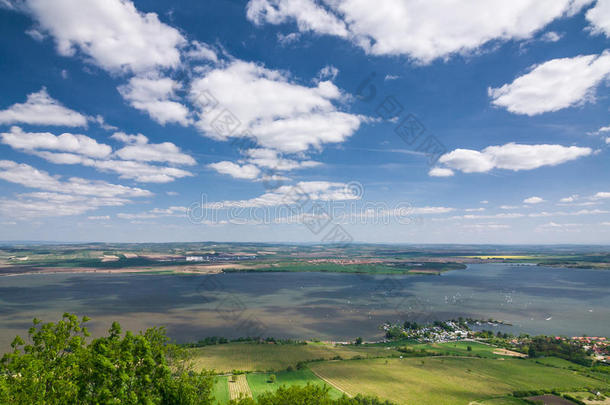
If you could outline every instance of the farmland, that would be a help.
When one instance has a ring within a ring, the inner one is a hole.
[[[407,342],[408,351],[412,356],[402,358],[404,348],[390,342],[360,345],[336,345],[319,342],[300,344],[231,343],[191,349],[197,368],[214,368],[217,372],[233,370],[247,371],[246,380],[254,399],[264,392],[272,391],[283,385],[328,385],[332,397],[338,397],[345,393],[351,396],[358,394],[377,396],[401,404],[408,403],[450,405],[459,404],[484,405],[520,405],[526,402],[511,395],[514,391],[555,390],[563,392],[582,392],[583,387],[609,388],[608,375],[558,358],[521,359],[499,352],[497,347],[477,342],[463,341],[462,342],[428,343]],[[227,377],[220,377],[215,389],[219,405],[227,399]],[[271,374],[277,378],[271,383]]]
[[[350,394],[363,393],[374,395],[401,403],[434,404],[443,405],[466,404],[472,401],[479,401],[509,394],[518,390],[549,389],[559,389],[568,390],[573,387],[599,385],[601,381],[566,370],[546,367],[527,360],[470,358],[435,357],[434,358],[378,359],[336,362],[324,362],[312,364],[311,368],[317,375],[338,386]]]

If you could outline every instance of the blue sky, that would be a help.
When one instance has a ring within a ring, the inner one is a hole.
[[[513,4],[503,1],[448,1],[272,0],[184,2],[97,0],[0,0],[0,239],[68,241],[242,241],[315,242],[344,240],[407,243],[610,243],[610,125],[608,89],[610,78],[610,0],[532,0]]]

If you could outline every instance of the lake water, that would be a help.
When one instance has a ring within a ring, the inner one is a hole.
[[[95,335],[101,333],[116,319],[126,328],[138,330],[157,325],[166,327],[170,336],[180,342],[197,340],[210,335],[233,337],[255,335],[332,340],[345,340],[360,336],[369,339],[382,336],[377,326],[386,321],[449,319],[460,316],[481,319],[491,318],[506,321],[514,326],[501,329],[534,334],[593,335],[610,336],[610,271],[493,264],[479,264],[437,276],[426,275],[404,276],[376,276],[330,273],[230,273],[213,275],[63,274],[31,275],[0,277],[0,350],[5,351],[16,334],[24,336],[34,316],[46,321],[57,320],[64,311],[92,317],[90,328]]]

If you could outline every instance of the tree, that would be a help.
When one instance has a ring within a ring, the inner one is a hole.
[[[467,347],[467,351],[470,352],[472,351],[472,348],[469,344]]]
[[[536,356],[536,351],[535,349],[531,344],[528,349],[528,357],[533,358],[537,357]]]
[[[356,346],[357,345],[361,345],[363,342],[363,341],[362,337],[357,337],[355,341]]]
[[[271,383],[275,383],[276,381],[276,376],[275,374],[271,374],[269,377],[268,382]]]
[[[84,325],[89,319],[85,317],[80,320],[74,315],[66,313],[59,322],[42,324],[37,318],[28,332],[30,344],[26,344],[22,338],[16,337],[12,344],[13,351],[4,355],[0,361],[0,403],[23,404],[64,404],[68,403],[89,404],[211,404],[212,379],[208,372],[196,373],[190,370],[184,350],[169,343],[163,328],[153,328],[137,335],[127,332],[123,335],[119,323],[113,323],[107,336],[95,339],[88,343],[89,332]]]

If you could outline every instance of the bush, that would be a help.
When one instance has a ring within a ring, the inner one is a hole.
[[[20,337],[16,337],[11,346],[13,351],[4,355],[0,361],[0,403],[23,404],[66,404],[70,403],[89,404],[211,404],[212,378],[209,373],[194,373],[187,367],[185,351],[169,343],[163,328],[153,328],[137,335],[127,332],[123,335],[119,323],[113,323],[106,336],[85,343],[90,334],[84,325],[89,319],[85,317],[80,320],[74,315],[66,313],[58,323],[44,323],[36,319],[28,332],[30,344],[26,344]]]
[[[375,397],[363,396],[359,395],[353,398],[349,398],[345,396],[335,400],[331,399],[329,395],[329,388],[316,386],[309,384],[305,386],[280,387],[277,391],[264,393],[259,396],[257,402],[249,398],[236,401],[231,401],[231,405],[292,405],[296,404],[303,405],[396,405],[388,401],[381,400]]]

